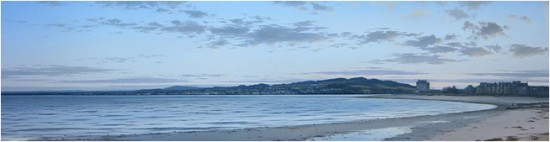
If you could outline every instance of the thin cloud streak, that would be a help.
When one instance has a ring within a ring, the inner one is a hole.
[[[404,76],[413,75],[420,75],[427,74],[429,73],[415,72],[402,70],[382,69],[370,69],[366,70],[357,70],[339,71],[335,71],[319,72],[303,73],[306,74],[313,74],[332,75],[337,75],[356,76],[363,76],[382,75],[406,75]]]
[[[74,66],[54,65],[50,65],[48,66],[39,66],[23,67],[7,68],[3,68],[2,71],[2,77],[7,76],[7,77],[16,76],[37,76],[35,75],[42,76],[59,76],[76,75],[81,74],[102,73],[106,73],[116,71],[116,69],[108,69],[92,67],[82,66]]]
[[[64,83],[96,83],[115,84],[143,84],[166,83],[176,83],[189,82],[186,80],[168,78],[164,78],[144,77],[138,77],[136,78],[126,78],[108,79],[88,80],[71,80],[59,81],[57,82]]]

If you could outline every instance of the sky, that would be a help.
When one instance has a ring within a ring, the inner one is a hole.
[[[181,1],[101,2],[86,1],[76,2],[29,2],[1,1],[1,87],[3,91],[72,90],[127,90],[149,88],[161,88],[175,85],[198,86],[202,87],[219,86],[251,85],[259,83],[274,84],[324,79],[361,77],[395,81],[414,85],[417,79],[428,79],[433,89],[455,85],[460,88],[485,82],[518,81],[527,82],[531,85],[548,85],[549,59],[548,49],[549,37],[548,2],[390,2],[323,2],[319,1],[237,2],[185,2]]]

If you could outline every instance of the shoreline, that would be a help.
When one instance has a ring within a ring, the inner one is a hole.
[[[431,140],[436,136],[440,140],[456,140],[452,138],[440,137],[461,128],[474,124],[482,122],[493,117],[505,114],[510,110],[519,110],[513,107],[521,106],[520,104],[540,104],[545,103],[547,108],[548,101],[547,98],[515,97],[473,96],[433,96],[411,95],[375,95],[373,96],[364,96],[359,98],[401,99],[425,100],[440,101],[447,101],[469,103],[476,103],[496,105],[497,107],[493,109],[465,112],[434,115],[381,119],[321,124],[315,124],[295,126],[271,127],[250,128],[234,130],[226,130],[187,132],[159,133],[141,134],[108,136],[99,136],[92,138],[72,138],[50,139],[46,138],[37,140],[135,140],[140,141],[144,140],[167,141],[179,140],[192,141],[262,141],[295,140],[299,141],[306,140],[343,140],[341,139],[334,139],[336,135],[346,137],[350,134],[367,130],[376,130],[388,128],[406,127],[409,131],[405,133],[399,133],[384,139],[372,139],[375,140]],[[528,106],[528,110],[533,107],[535,106]]]
[[[365,96],[361,96],[357,98],[369,98],[392,99],[396,99],[419,100],[443,101],[452,102],[473,103],[486,104],[495,105],[500,108],[512,107],[513,108],[518,106],[516,105],[533,104],[544,104],[548,105],[548,98],[536,97],[511,96],[463,96],[441,95],[426,95],[404,94],[395,95],[391,94],[380,94],[382,95]]]

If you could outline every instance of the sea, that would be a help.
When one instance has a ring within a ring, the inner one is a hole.
[[[494,105],[453,102],[418,100],[358,98],[365,95],[1,95],[1,140],[24,140],[72,138],[93,138],[98,136],[180,132],[203,131],[225,130],[262,127],[274,127],[329,123],[363,120],[443,114],[481,110],[494,108]]]

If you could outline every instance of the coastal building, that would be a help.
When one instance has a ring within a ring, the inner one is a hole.
[[[476,90],[472,85],[469,85],[464,89],[464,93],[470,95],[474,94]]]
[[[430,89],[429,85],[430,87],[430,85],[428,81],[426,80],[417,80],[416,85],[416,91],[417,93],[424,92],[428,92]]]
[[[549,96],[549,87],[547,86],[529,86],[528,90],[529,94],[529,95],[540,96]]]
[[[456,87],[456,86],[453,85],[452,87],[445,87],[442,89],[442,93],[446,93],[455,94],[459,93],[459,91]]]
[[[514,81],[512,82],[501,82],[489,83],[483,82],[476,88],[475,93],[475,94],[480,95],[527,95],[529,90],[528,91],[529,88],[528,83],[523,83],[519,81]]]

